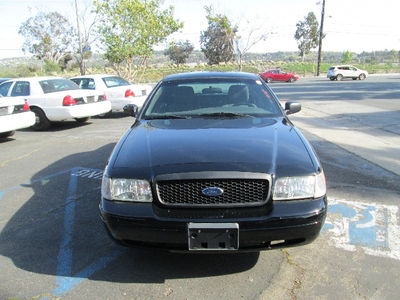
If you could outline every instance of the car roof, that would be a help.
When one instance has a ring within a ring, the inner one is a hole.
[[[38,81],[42,80],[57,79],[65,79],[67,78],[56,76],[38,76],[34,77],[30,77],[14,78],[13,78],[9,80],[16,81]]]
[[[355,67],[352,65],[333,65],[335,66],[331,66],[334,67]]]
[[[112,77],[121,77],[121,76],[114,74],[92,74],[88,75],[84,75],[74,76],[70,78],[89,78],[87,77],[95,78]]]
[[[168,81],[192,79],[209,79],[213,78],[236,79],[250,79],[259,80],[258,76],[254,74],[245,72],[233,72],[211,71],[197,71],[195,72],[191,72],[181,73],[170,75],[167,76],[162,79],[164,81]]]

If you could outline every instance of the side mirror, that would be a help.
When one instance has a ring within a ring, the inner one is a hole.
[[[123,107],[124,114],[125,113],[129,115],[129,116],[136,117],[138,113],[138,109],[139,109],[137,105],[133,104],[128,104]]]
[[[297,102],[286,102],[285,105],[285,110],[287,115],[296,113],[300,111],[301,109],[301,104]]]

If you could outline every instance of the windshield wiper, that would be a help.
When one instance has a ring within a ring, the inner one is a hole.
[[[201,114],[198,116],[205,117],[223,117],[234,118],[245,117],[249,117],[254,118],[254,116],[247,114],[238,113],[226,112],[217,112],[213,113],[209,113]]]
[[[153,116],[145,117],[144,119],[148,120],[161,119],[188,119],[192,118],[190,116],[180,115],[155,115]]]

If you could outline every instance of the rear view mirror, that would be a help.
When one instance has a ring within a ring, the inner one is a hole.
[[[296,113],[300,111],[301,109],[301,104],[297,102],[286,102],[285,105],[285,110],[287,115]]]
[[[136,117],[138,112],[138,106],[134,104],[128,104],[123,107],[124,114],[125,113],[129,115],[129,116]]]

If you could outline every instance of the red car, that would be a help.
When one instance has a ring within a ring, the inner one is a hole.
[[[262,79],[268,83],[270,83],[274,81],[279,81],[294,82],[298,80],[299,76],[295,74],[283,71],[279,69],[271,69],[259,74]]]

